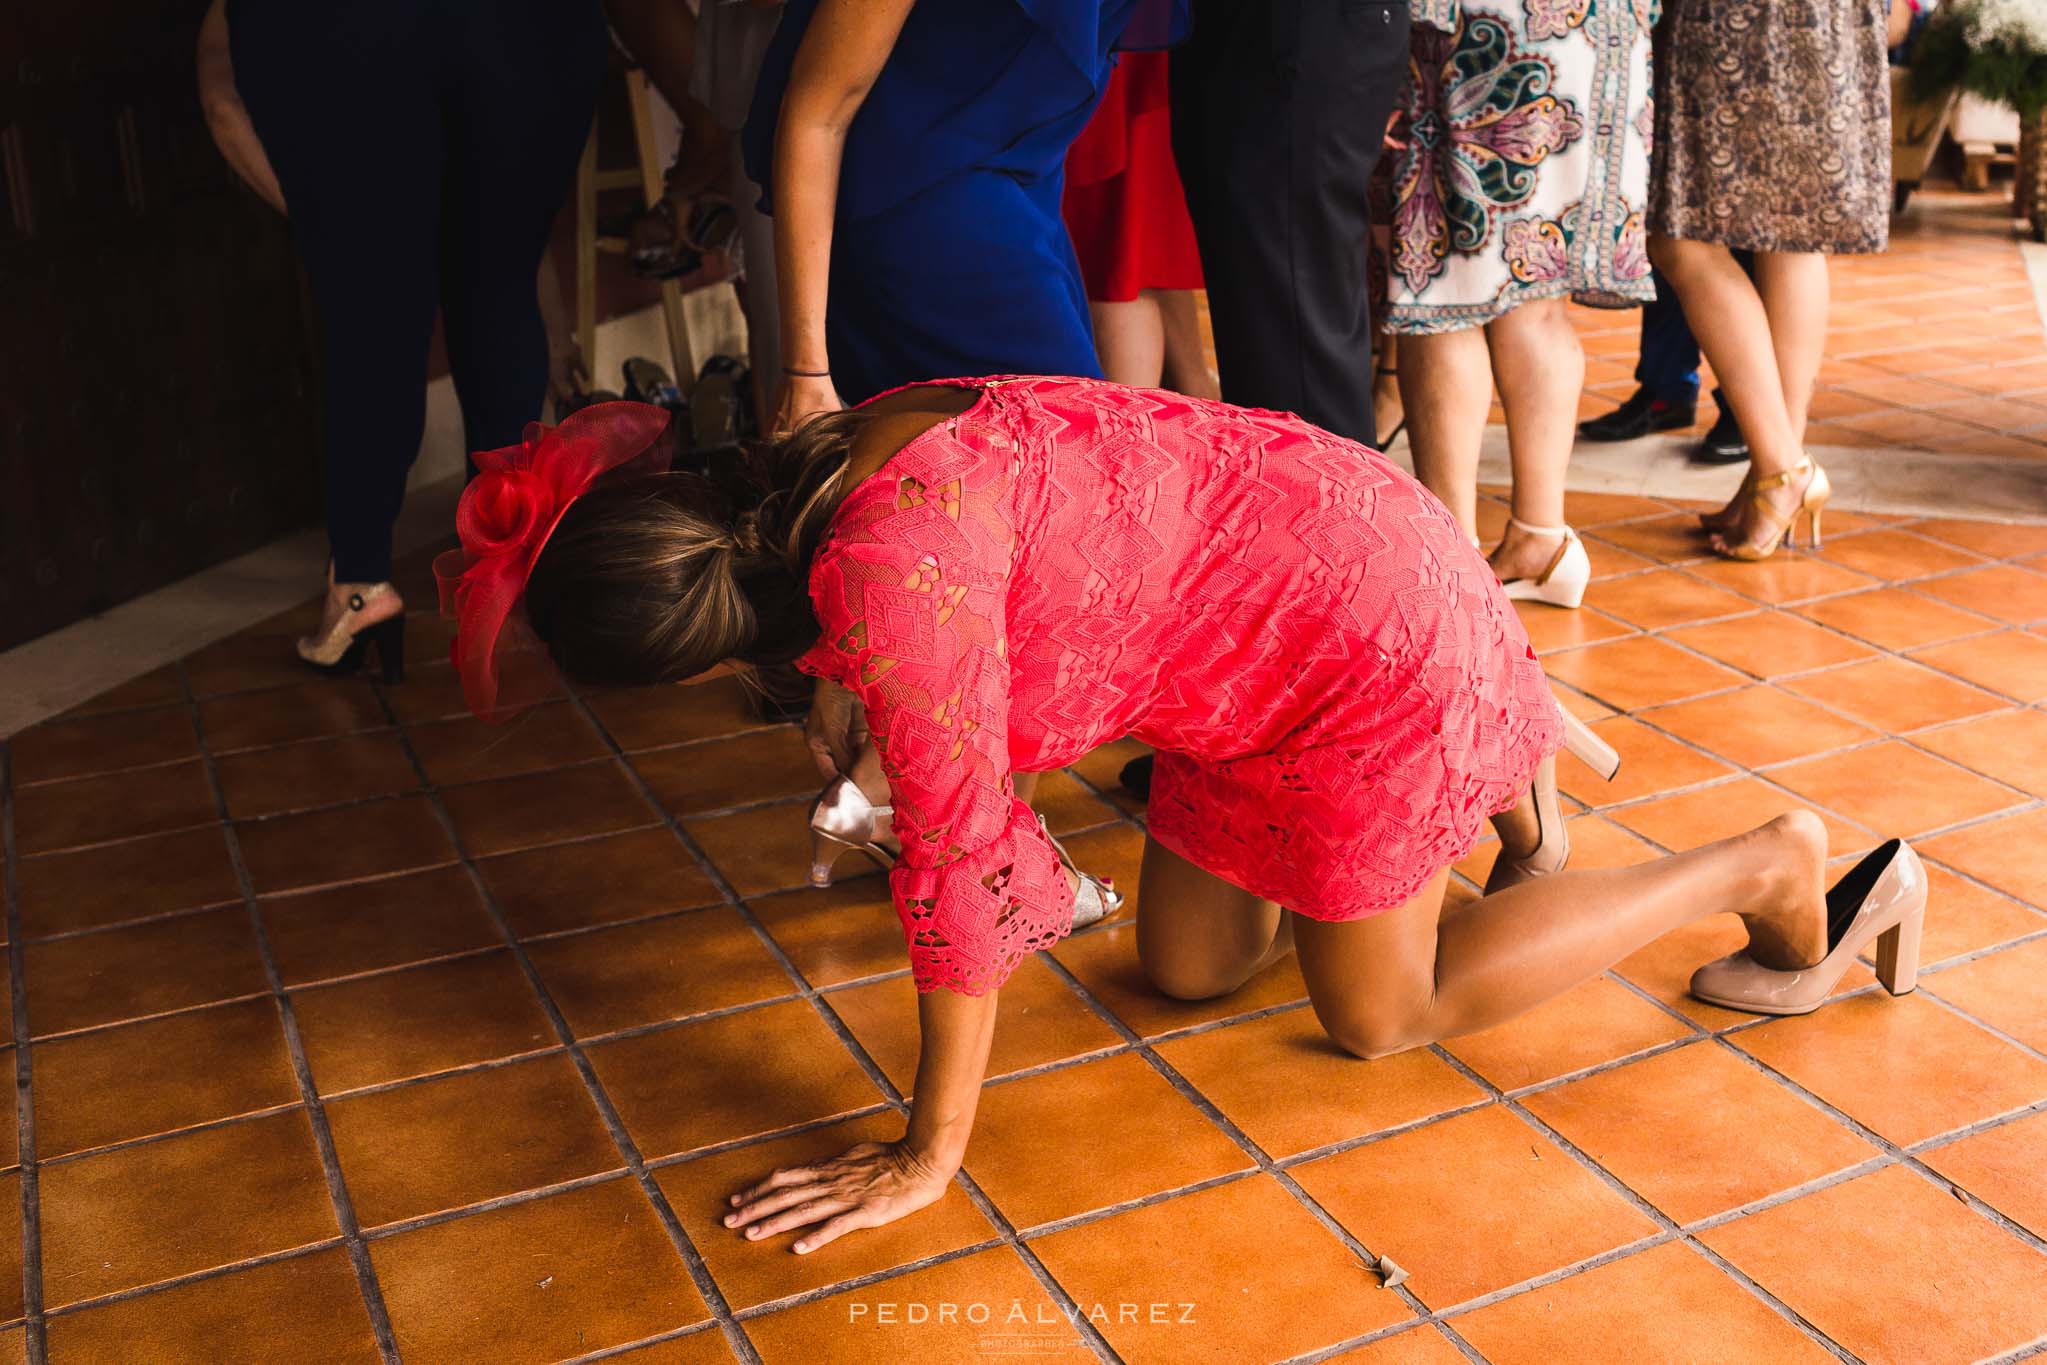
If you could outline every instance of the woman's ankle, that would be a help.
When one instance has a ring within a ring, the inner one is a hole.
[[[346,579],[338,577],[328,585],[325,604],[330,615],[352,610],[367,618],[380,619],[403,611],[403,600],[395,588],[385,579]]]
[[[1747,864],[1741,899],[1749,908],[1739,914],[1750,929],[1752,950],[1766,966],[1791,967],[1814,964],[1827,952],[1824,874],[1827,842],[1824,824],[1810,812],[1796,809],[1738,838]]]
[[[1538,576],[1554,560],[1568,538],[1560,516],[1553,522],[1529,522],[1524,518],[1517,517],[1509,521],[1489,559],[1501,580]]]

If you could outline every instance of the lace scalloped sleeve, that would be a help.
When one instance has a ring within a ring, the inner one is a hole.
[[[890,783],[903,856],[891,874],[893,900],[905,931],[917,987],[978,995],[1001,985],[1023,957],[1058,940],[1071,928],[1072,896],[1059,859],[1030,809],[1013,795],[1008,752],[1009,673],[1004,606],[1014,540],[994,489],[967,490],[962,477],[928,483],[903,469],[918,465],[899,457],[889,477],[854,490],[813,566],[810,587],[824,633],[802,666],[846,686],[862,699]]]

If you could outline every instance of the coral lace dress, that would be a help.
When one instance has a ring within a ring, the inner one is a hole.
[[[802,666],[859,694],[891,781],[903,856],[890,876],[919,988],[979,993],[1000,985],[1022,957],[1068,932],[1072,901],[1055,851],[1011,786],[1011,773],[1062,767],[1105,741],[1131,734],[1159,750],[1149,809],[1149,832],[1170,850],[1236,885],[1318,920],[1350,920],[1400,905],[1477,843],[1485,818],[1514,802],[1561,737],[1561,721],[1525,633],[1485,561],[1434,497],[1379,454],[1290,417],[1080,378],[949,381],[985,391],[968,410],[917,437],[848,494],[812,564],[810,589],[823,632]]]

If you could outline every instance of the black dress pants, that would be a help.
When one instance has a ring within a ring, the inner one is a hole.
[[[374,582],[390,576],[392,530],[424,429],[426,379],[436,308],[442,309],[447,352],[471,451],[515,444],[544,405],[548,351],[535,288],[538,266],[588,133],[607,57],[607,31],[599,0],[235,0],[229,20],[236,84],[279,179],[318,315],[323,393],[323,497],[337,581]]]
[[[1173,143],[1203,261],[1224,398],[1232,403],[1292,412],[1343,437],[1374,443],[1371,391],[1372,332],[1367,285],[1370,180],[1380,152],[1387,119],[1409,76],[1407,0],[1194,0],[1192,32],[1171,60]]]

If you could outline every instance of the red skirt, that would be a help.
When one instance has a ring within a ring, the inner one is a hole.
[[[1089,299],[1104,302],[1130,302],[1142,289],[1199,289],[1203,283],[1199,255],[1171,145],[1167,56],[1165,51],[1123,53],[1094,115],[1068,152],[1063,210],[1080,262]]]

